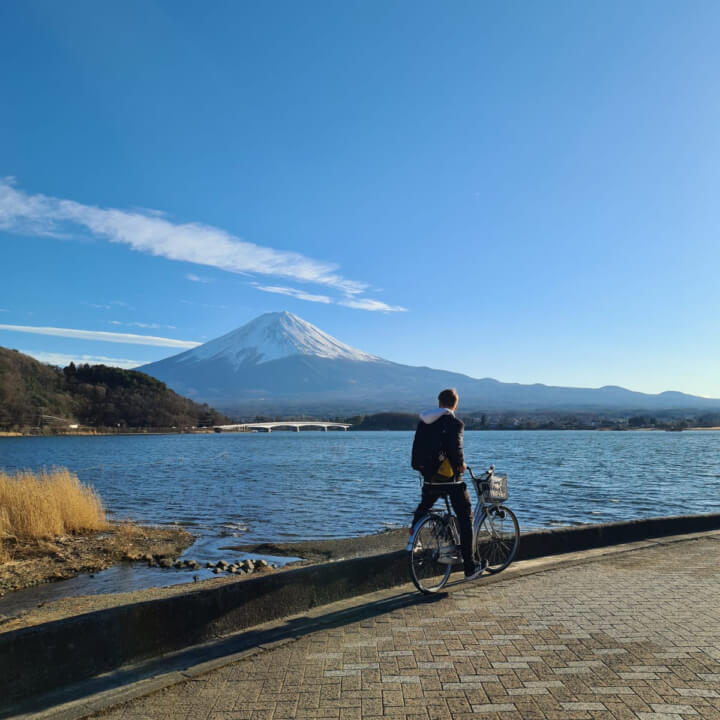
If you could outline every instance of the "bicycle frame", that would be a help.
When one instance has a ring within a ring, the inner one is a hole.
[[[500,572],[511,563],[517,551],[520,534],[518,521],[512,510],[502,503],[507,496],[505,486],[506,478],[499,480],[498,487],[493,486],[494,466],[491,465],[487,471],[476,477],[471,468],[467,467],[477,498],[473,513],[472,532],[472,559],[476,569],[471,577],[477,577],[486,570],[490,573]],[[441,492],[445,505],[445,511],[431,509],[421,517],[412,529],[407,548],[409,555],[410,572],[413,583],[423,593],[437,592],[445,586],[454,566],[463,561],[457,517],[452,511],[448,494]],[[506,519],[510,526],[505,530]]]
[[[474,547],[478,533],[480,527],[487,517],[489,508],[500,503],[487,502],[483,501],[483,493],[480,483],[485,481],[482,476],[477,478],[468,466],[468,470],[477,499],[473,512],[472,547]],[[452,510],[447,494],[442,496],[446,507],[445,514],[440,510],[430,509],[426,515],[422,516],[413,527],[406,549],[408,553],[412,551],[412,544],[419,525],[423,522],[427,515],[436,515],[449,525],[458,553],[460,552],[460,545],[459,530],[457,526],[457,517]],[[495,467],[491,465],[489,470],[485,474],[489,479]],[[455,518],[455,522],[451,522],[450,518]],[[459,554],[458,560],[462,558]]]

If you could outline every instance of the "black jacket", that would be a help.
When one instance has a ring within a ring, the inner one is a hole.
[[[413,442],[411,462],[413,469],[420,471],[426,482],[431,482],[442,461],[443,456],[447,457],[456,474],[464,466],[463,437],[464,424],[452,414],[444,414],[433,422],[427,423],[421,419],[418,424]]]

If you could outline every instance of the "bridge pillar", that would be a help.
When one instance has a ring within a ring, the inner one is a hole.
[[[323,432],[328,432],[328,426],[327,425],[323,426]]]
[[[295,427],[295,431],[298,432],[300,432],[300,426],[296,425]]]

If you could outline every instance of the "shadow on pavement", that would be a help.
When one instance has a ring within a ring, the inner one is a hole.
[[[6,718],[21,714],[38,713],[72,702],[74,707],[63,713],[64,717],[78,717],[127,700],[209,672],[225,663],[212,662],[227,658],[228,662],[239,661],[244,657],[230,658],[243,653],[245,658],[293,639],[298,639],[318,630],[340,627],[356,621],[373,618],[396,610],[416,605],[433,604],[447,598],[447,593],[424,595],[417,592],[406,592],[395,596],[324,613],[295,617],[273,623],[273,627],[246,630],[214,641],[132,665],[90,679],[0,710],[0,718]],[[143,684],[124,698],[119,693],[114,702],[92,700],[94,695],[126,688],[135,683]],[[213,663],[207,667],[201,667],[207,663]]]

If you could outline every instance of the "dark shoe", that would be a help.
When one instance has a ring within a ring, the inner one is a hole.
[[[476,566],[474,571],[468,574],[467,571],[465,575],[465,580],[472,580],[476,579],[481,576],[487,567],[487,560],[482,560]]]

